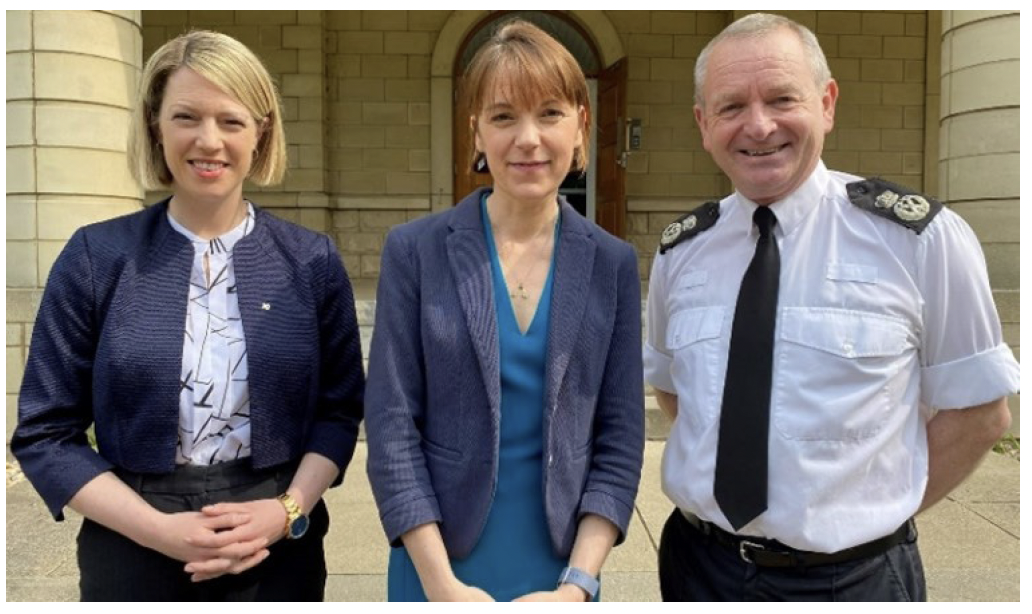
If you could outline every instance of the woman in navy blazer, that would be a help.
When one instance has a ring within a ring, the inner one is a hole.
[[[584,169],[589,116],[586,81],[574,58],[552,38],[529,23],[514,22],[503,27],[482,47],[467,70],[463,90],[472,110],[478,166],[489,168],[495,187],[474,192],[450,210],[396,227],[388,235],[383,253],[367,393],[368,472],[384,528],[392,547],[388,576],[388,598],[444,600],[583,600],[596,596],[598,575],[611,547],[625,536],[640,478],[644,440],[639,277],[634,249],[583,218],[557,192],[569,169]]]
[[[247,48],[226,35],[194,31],[166,43],[147,61],[131,132],[130,157],[134,176],[148,187],[171,187],[172,197],[139,212],[77,230],[53,266],[36,321],[19,402],[19,423],[11,440],[12,451],[58,521],[66,505],[86,516],[77,542],[82,600],[320,600],[327,575],[322,545],[329,518],[320,496],[341,477],[352,456],[363,409],[364,380],[352,291],[337,251],[326,237],[275,218],[242,198],[245,177],[261,185],[277,183],[286,169],[285,143],[278,97],[265,67]],[[95,426],[96,451],[86,441],[91,422]]]

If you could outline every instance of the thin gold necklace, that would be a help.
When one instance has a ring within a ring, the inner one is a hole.
[[[527,272],[521,276],[516,276],[514,270],[511,272],[515,278],[516,284],[516,291],[512,290],[508,278],[506,281],[509,288],[509,293],[510,299],[528,300],[529,296],[525,288],[524,281],[529,279],[537,269],[539,264],[545,258],[535,258]],[[555,226],[558,220],[558,213],[551,224],[546,224],[532,237],[532,241],[537,240],[539,236],[551,226],[553,237]],[[546,241],[545,245],[538,251],[538,255],[543,256],[550,244]]]

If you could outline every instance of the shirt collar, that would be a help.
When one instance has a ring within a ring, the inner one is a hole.
[[[825,189],[828,179],[828,172],[822,160],[818,160],[818,163],[811,175],[793,192],[786,197],[769,205],[776,216],[778,221],[775,231],[783,236],[789,235],[809,213],[813,211],[819,206],[825,195]],[[744,209],[749,221],[758,205],[736,191],[733,198]]]
[[[234,228],[211,240],[204,239],[199,237],[175,220],[169,210],[166,215],[169,222],[173,229],[191,241],[197,249],[203,250],[208,248],[217,240],[221,245],[221,251],[230,252],[238,241],[251,232],[255,226],[255,212],[252,205],[248,200],[247,205],[247,213],[244,219]]]

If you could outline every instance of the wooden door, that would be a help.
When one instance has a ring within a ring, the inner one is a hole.
[[[622,155],[624,144],[623,130],[626,123],[627,79],[627,59],[623,58],[601,72],[598,79],[597,140],[597,154],[596,223],[616,237],[626,238],[626,172]]]

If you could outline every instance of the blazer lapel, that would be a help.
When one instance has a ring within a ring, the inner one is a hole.
[[[575,343],[579,334],[582,319],[588,300],[596,247],[595,241],[590,238],[591,227],[572,207],[564,202],[562,209],[562,226],[554,273],[552,305],[548,335],[545,381],[545,407],[547,420],[555,409],[560,386],[567,369]]]
[[[497,319],[494,300],[490,257],[488,253],[480,212],[481,189],[468,196],[456,206],[450,226],[452,230],[446,241],[447,254],[460,302],[477,357],[493,416],[500,416],[500,373]]]

